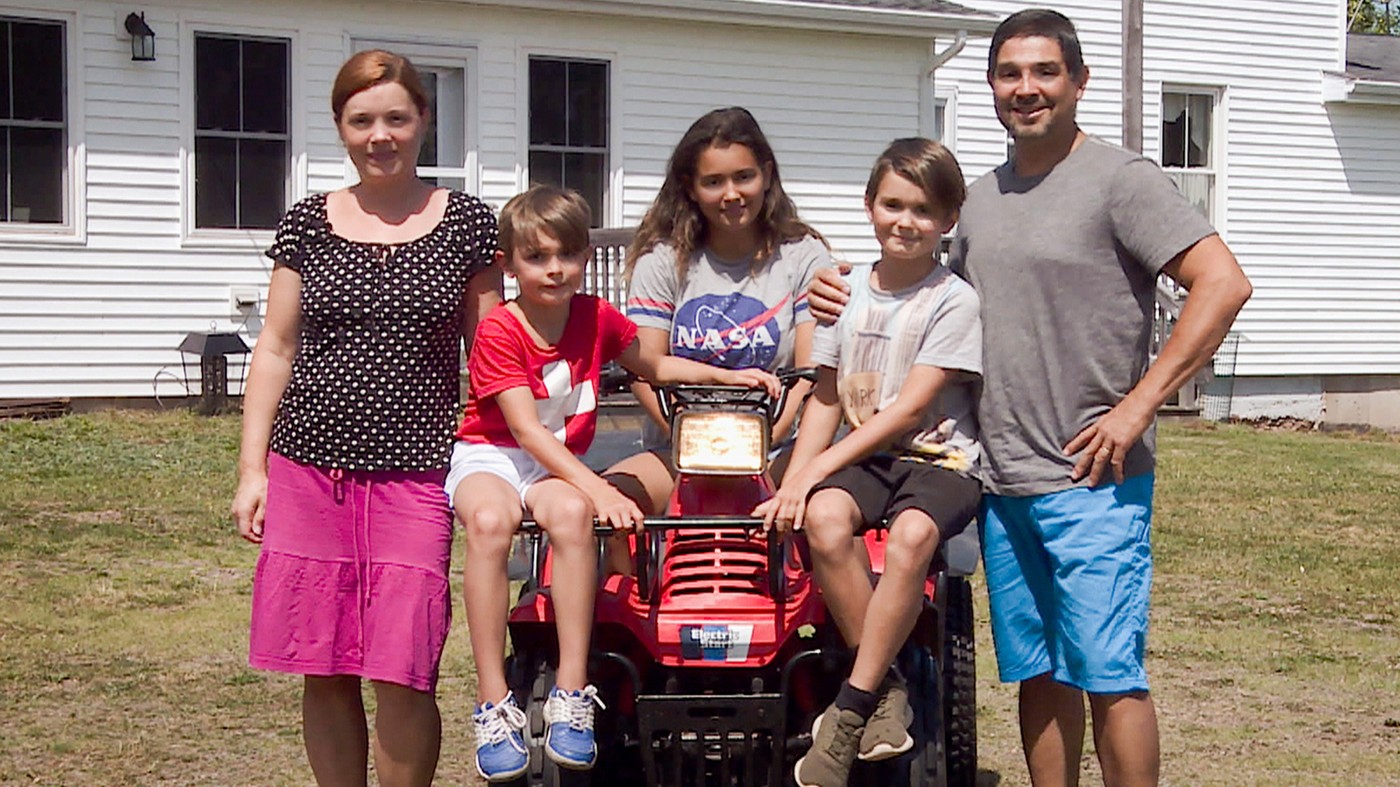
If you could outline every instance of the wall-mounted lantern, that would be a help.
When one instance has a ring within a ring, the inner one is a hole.
[[[131,35],[132,60],[138,62],[155,62],[155,36],[154,32],[144,19],[144,12],[139,15],[133,11],[126,17],[124,25],[126,31]]]

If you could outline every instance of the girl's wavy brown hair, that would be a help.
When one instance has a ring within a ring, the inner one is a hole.
[[[703,246],[707,228],[706,220],[690,195],[700,155],[709,148],[739,144],[748,148],[767,177],[763,204],[756,221],[761,241],[755,260],[756,267],[766,262],[781,243],[812,236],[826,243],[821,234],[800,219],[795,205],[783,189],[778,166],[772,148],[752,114],[740,106],[711,111],[694,122],[677,144],[669,160],[665,180],[651,207],[642,219],[625,259],[625,274],[629,281],[637,259],[663,242],[674,249],[678,278],[684,281],[692,255]]]

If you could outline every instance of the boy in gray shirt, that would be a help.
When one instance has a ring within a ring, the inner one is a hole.
[[[963,177],[953,155],[936,142],[916,138],[896,140],[878,159],[866,187],[866,208],[882,250],[878,264],[852,277],[852,300],[837,324],[817,330],[812,353],[819,379],[804,412],[791,464],[775,497],[754,511],[781,530],[806,528],[815,577],[834,621],[849,645],[860,644],[850,674],[833,703],[814,723],[812,749],[796,765],[796,782],[807,787],[846,785],[853,759],[878,760],[897,756],[913,747],[907,689],[892,665],[895,655],[916,624],[927,570],[939,544],[964,529],[976,512],[981,490],[976,475],[980,454],[973,411],[982,355],[978,296],[969,285],[935,260],[941,236],[955,223],[965,192]],[[889,521],[884,571],[873,590],[854,535]],[[845,439],[832,443],[843,416],[853,427]]]

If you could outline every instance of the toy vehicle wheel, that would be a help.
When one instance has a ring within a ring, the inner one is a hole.
[[[964,577],[950,577],[947,582],[947,600],[943,660],[943,718],[945,729],[947,784],[951,787],[975,787],[977,778],[976,705],[976,674],[972,587]]]
[[[591,771],[575,771],[561,768],[544,754],[544,740],[545,728],[543,708],[549,692],[555,681],[555,668],[541,656],[515,656],[508,665],[508,674],[517,697],[522,701],[527,721],[525,735],[529,756],[529,766],[524,778],[514,783],[523,787],[586,787],[592,783]]]
[[[914,721],[910,728],[914,739],[914,747],[908,759],[907,768],[894,775],[893,783],[898,787],[944,787],[948,784],[945,757],[945,733],[943,692],[938,663],[928,651],[922,648],[908,649],[908,658],[900,660],[909,688],[909,700],[914,712]]]

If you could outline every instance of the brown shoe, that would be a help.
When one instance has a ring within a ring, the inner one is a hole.
[[[867,722],[860,740],[858,758],[865,761],[877,761],[896,757],[910,750],[915,742],[908,730],[915,717],[908,701],[908,689],[905,680],[892,670],[877,688],[878,704]]]
[[[838,709],[833,703],[813,722],[812,733],[813,743],[807,754],[796,763],[794,774],[798,787],[846,787],[852,764],[856,757],[864,723],[859,714],[852,711]]]

